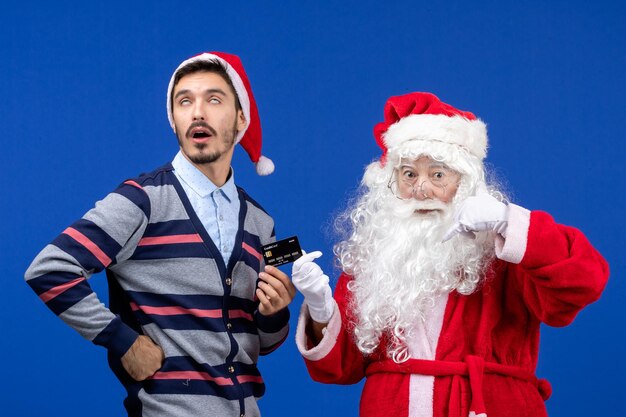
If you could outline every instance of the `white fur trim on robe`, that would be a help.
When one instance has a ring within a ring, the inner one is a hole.
[[[412,358],[417,359],[436,360],[436,355],[437,347],[443,324],[443,320],[447,303],[449,296],[448,294],[440,294],[436,296],[434,305],[425,312],[425,320],[416,324],[412,330],[412,336],[409,341],[409,352]],[[409,397],[409,417],[433,417],[434,377],[432,376],[415,374],[410,376]]]
[[[506,232],[507,237],[503,238],[499,234],[496,238],[495,243],[496,256],[500,259],[515,264],[519,264],[522,260],[525,254],[527,246],[528,234],[530,223],[530,211],[514,204],[509,204],[508,209],[508,224]]]
[[[311,349],[307,349],[308,343],[308,339],[306,333],[306,326],[310,319],[307,303],[303,303],[299,317],[296,332],[296,344],[299,351],[305,359],[316,361],[321,359],[328,355],[336,343],[342,324],[339,309],[335,301],[333,300],[334,304],[333,313],[324,333],[323,337],[319,344]]]

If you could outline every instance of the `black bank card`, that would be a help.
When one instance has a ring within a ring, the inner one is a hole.
[[[293,236],[264,246],[262,247],[264,260],[266,265],[277,266],[283,265],[294,261],[303,255],[297,236]]]

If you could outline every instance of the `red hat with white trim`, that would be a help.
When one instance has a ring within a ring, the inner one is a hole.
[[[415,92],[389,98],[384,109],[384,121],[374,126],[374,135],[378,144],[383,151],[380,163],[385,164],[388,151],[406,143],[415,140],[443,142],[462,147],[482,161],[486,157],[487,145],[487,136],[486,125],[471,112],[459,110],[443,102],[436,96],[430,93],[420,92]]]
[[[238,56],[221,52],[205,52],[190,58],[182,62],[174,72],[170,80],[167,93],[167,111],[170,124],[174,130],[175,128],[172,111],[172,96],[175,77],[179,70],[188,65],[198,61],[219,62],[224,66],[237,95],[247,124],[246,128],[239,132],[234,143],[240,143],[256,166],[256,172],[260,175],[270,175],[274,170],[274,165],[272,161],[261,154],[262,140],[261,125],[257,107],[248,78],[244,70],[242,62]]]

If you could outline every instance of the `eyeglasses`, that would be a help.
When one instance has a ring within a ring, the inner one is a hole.
[[[409,200],[413,198],[419,199],[432,197],[432,192],[430,196],[427,191],[433,191],[438,194],[442,192],[445,195],[447,187],[460,181],[460,174],[442,165],[438,166],[429,167],[424,174],[428,174],[420,177],[414,167],[406,165],[394,169],[394,171],[387,185],[395,197],[402,200]]]

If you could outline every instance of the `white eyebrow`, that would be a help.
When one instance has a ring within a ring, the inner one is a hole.
[[[430,168],[436,167],[439,168],[451,169],[447,167],[446,164],[445,164],[441,162],[434,162],[429,165]]]
[[[452,170],[452,169],[448,167],[445,163],[441,162],[434,161],[430,163],[429,163],[428,167],[429,169],[436,168],[442,168],[453,171]],[[403,163],[399,165],[399,168],[406,168],[417,169],[413,164],[407,163]]]

